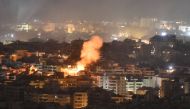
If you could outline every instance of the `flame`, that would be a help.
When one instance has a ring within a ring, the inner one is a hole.
[[[64,75],[77,76],[77,73],[85,69],[84,68],[83,66],[77,66],[75,67],[71,67],[65,68],[64,67],[63,72],[68,73]]]
[[[33,73],[36,72],[38,69],[34,66],[32,65],[29,69],[29,75],[35,74]]]
[[[77,73],[83,70],[85,70],[86,67],[91,64],[97,62],[100,58],[100,50],[103,45],[103,40],[98,36],[92,36],[90,40],[84,42],[83,45],[81,52],[80,58],[82,59],[80,60],[76,63],[76,67],[74,68],[69,68],[69,67],[64,69],[63,71],[69,73],[69,75],[77,75]]]

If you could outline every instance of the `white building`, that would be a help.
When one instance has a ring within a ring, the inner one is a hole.
[[[143,79],[136,77],[138,78],[134,77],[128,77],[125,75],[117,75],[111,74],[113,75],[109,75],[103,74],[105,75],[98,75],[96,78],[97,82],[96,82],[98,87],[102,87],[104,89],[112,91],[116,94],[122,95],[126,95],[129,92],[133,92],[135,94],[137,89],[141,87],[143,87]]]
[[[153,76],[145,76],[143,79],[143,86],[146,87],[150,87],[154,88],[159,87],[159,82],[157,81],[159,81],[157,77]]]
[[[104,89],[108,90],[112,90],[115,94],[124,95],[126,94],[126,81],[124,76],[113,75],[109,75],[103,74],[105,75],[98,75],[96,78],[97,81],[96,84],[98,87],[102,87]]]
[[[140,88],[143,87],[143,80],[144,79],[140,78],[136,77],[138,78],[134,77],[130,76],[132,77],[126,77],[126,84],[127,82],[126,87],[127,92],[133,92],[135,95],[137,90],[138,89]]]
[[[158,80],[152,76],[156,73],[154,71],[148,68],[141,68],[137,67],[134,65],[127,65],[126,68],[114,67],[116,68],[106,69],[97,69],[97,75],[93,76],[96,80],[96,84],[98,87],[102,87],[102,88],[107,90],[111,90],[116,94],[122,95],[126,95],[128,92],[132,92],[132,93],[136,94],[137,89],[138,89],[144,86],[147,87],[152,87],[154,88],[158,86],[157,83]]]
[[[190,32],[190,26],[179,26],[179,30],[183,32]]]

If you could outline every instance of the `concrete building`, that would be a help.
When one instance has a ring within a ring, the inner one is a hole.
[[[37,68],[38,71],[50,72],[54,72],[58,71],[58,66],[50,65],[37,64],[33,64],[34,67]]]
[[[184,84],[184,93],[186,94],[190,94],[190,81],[185,81]]]
[[[159,87],[159,85],[157,85],[162,83],[159,83],[157,76],[153,76],[155,75],[155,71],[154,71],[149,68],[141,68],[134,65],[127,65],[126,68],[115,67],[108,69],[97,69],[97,73],[91,77],[96,80],[95,84],[99,87],[103,87],[101,88],[112,91],[116,94],[123,95],[127,95],[128,92],[133,92],[131,93],[136,94],[137,89],[143,87],[143,86],[148,87],[153,87],[151,88]]]
[[[11,56],[10,54],[10,59],[14,61],[16,61],[23,58],[24,57],[28,57],[32,56],[32,53],[27,50],[16,50]]]
[[[88,104],[88,97],[87,92],[75,92],[73,96],[73,107],[74,109],[85,108]]]
[[[58,79],[58,83],[59,83],[61,89],[69,88],[84,87],[92,87],[92,80],[90,78],[81,76],[75,76],[73,77],[67,77],[62,79]]]
[[[46,71],[54,72],[57,71],[57,67],[52,65],[45,65],[44,67],[43,65],[43,70]]]
[[[105,75],[97,75],[96,78],[97,81],[96,84],[98,87],[102,87],[102,88],[107,90],[112,91],[116,94],[122,95],[126,95],[128,91],[129,92],[133,92],[135,94],[137,89],[143,86],[143,78],[136,77],[123,75],[117,75],[111,74],[113,75],[107,74],[103,74]]]
[[[146,87],[152,87],[153,88],[160,87],[159,84],[160,84],[159,81],[159,77],[155,76],[144,76],[143,79],[143,86]]]
[[[124,68],[117,66],[119,67],[113,67],[106,69],[97,68],[96,71],[96,73],[100,73],[103,74],[101,73],[113,74],[118,75],[122,74],[127,75],[141,75],[148,76],[155,75],[155,71],[150,69],[150,68],[145,67],[143,68],[138,67],[132,64],[128,64],[130,65],[126,65],[126,67],[122,67]]]
[[[37,81],[32,81],[28,84],[31,86],[35,88],[39,88],[40,89],[44,88],[45,84],[45,81],[35,80]]]
[[[32,94],[30,98],[32,98],[32,101],[39,103],[57,103],[62,106],[67,104],[71,104],[71,99],[70,95],[56,94]]]
[[[76,28],[75,28],[74,24],[67,24],[66,27],[66,31],[67,33],[71,33],[75,32]]]
[[[142,78],[134,77],[130,76],[132,77],[126,77],[126,84],[127,82],[126,86],[126,90],[129,92],[134,92],[132,93],[136,94],[137,90],[138,89],[142,87],[143,87],[143,79]]]
[[[105,75],[97,75],[96,78],[96,84],[98,87],[102,87],[104,89],[112,91],[116,94],[123,95],[127,94],[126,93],[126,83],[125,76],[113,75],[107,74],[103,74]]]
[[[16,26],[15,30],[18,31],[24,31],[28,32],[28,31],[32,30],[32,26],[29,24],[24,23],[20,24],[16,25]]]

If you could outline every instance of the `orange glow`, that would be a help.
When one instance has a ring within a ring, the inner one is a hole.
[[[38,69],[32,65],[29,70],[29,75],[35,74],[33,73],[36,72]]]
[[[81,52],[80,58],[82,59],[76,63],[76,67],[74,68],[69,67],[62,70],[65,72],[69,74],[70,75],[74,75],[76,76],[78,72],[83,71],[81,70],[85,70],[85,68],[89,65],[98,61],[100,57],[100,50],[103,44],[103,40],[98,36],[94,36],[89,40],[84,42],[83,45]]]

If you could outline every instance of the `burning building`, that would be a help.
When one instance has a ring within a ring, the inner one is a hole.
[[[99,60],[100,56],[100,50],[103,45],[103,40],[98,36],[92,36],[92,38],[91,39],[84,42],[83,45],[81,52],[80,59],[78,62],[77,61],[75,67],[69,66],[66,68],[62,68],[62,72],[63,72],[66,74],[64,75],[77,76],[79,72],[85,70],[86,67],[93,63],[97,62]]]

